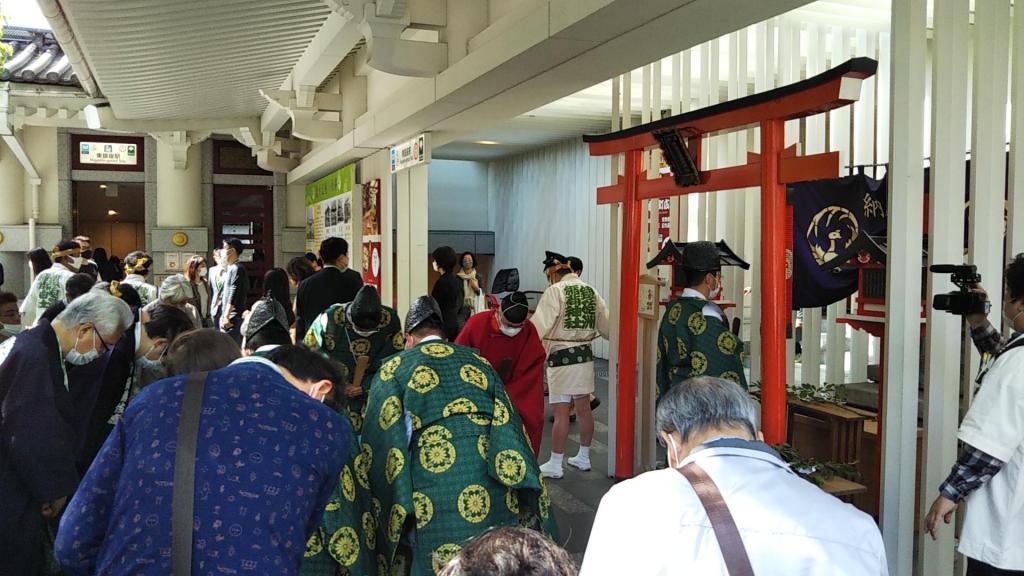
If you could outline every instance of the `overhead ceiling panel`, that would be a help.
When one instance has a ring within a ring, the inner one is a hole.
[[[104,95],[109,99],[117,118],[170,120],[252,116],[260,114],[266,105],[258,90],[279,88],[330,12],[322,0],[219,0],[162,2],[151,0],[61,0],[61,5]]]

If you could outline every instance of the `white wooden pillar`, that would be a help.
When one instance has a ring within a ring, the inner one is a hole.
[[[989,294],[993,312],[1001,310],[1004,260],[1004,195],[1006,160],[1006,107],[1008,91],[1010,0],[987,0],[975,4],[975,46],[973,66],[973,107],[970,188],[969,257],[971,263],[976,265]],[[971,345],[970,372],[972,382],[977,370],[979,355],[976,349]],[[998,315],[992,315],[992,322],[998,327],[1001,322]]]
[[[759,245],[761,234],[760,189],[755,187],[748,196],[751,227],[748,231],[751,237],[753,249],[749,256],[751,265],[750,284],[752,288],[749,305],[751,310],[750,323],[750,382],[760,382],[761,346],[760,335],[762,295],[760,289],[761,266]],[[774,47],[775,19],[756,24],[755,40],[756,46],[755,91],[759,93],[769,90],[774,87],[773,67],[775,62]],[[760,151],[759,129],[754,128],[755,136],[753,140],[753,148]]]
[[[618,357],[619,339],[618,322],[610,322],[609,337],[609,359],[608,400],[609,419],[607,467],[609,477],[615,477],[615,462],[617,422],[614,416],[617,412],[617,388],[619,368]],[[620,301],[621,222],[620,217],[622,203],[612,203],[609,207],[609,295],[608,304],[610,317],[617,318]],[[630,88],[631,76],[629,71],[621,77],[614,77],[612,83],[612,103],[610,125],[610,133],[631,126]],[[620,155],[613,155],[610,159],[610,182],[617,182],[620,164]]]
[[[1024,4],[1018,3],[1014,6],[1012,49],[1012,64],[1011,77],[1012,81],[1011,126],[1009,169],[1010,198],[1007,231],[1007,256],[1011,257],[1024,251],[1024,54]]]
[[[380,294],[383,304],[391,306],[395,301],[396,296],[395,283],[395,265],[393,256],[395,252],[395,240],[394,236],[395,224],[394,208],[396,204],[394,180],[389,170],[389,150],[384,150],[373,155],[370,160],[375,164],[375,173],[381,175],[380,179],[381,259],[381,289]],[[406,311],[400,308],[396,310],[404,318]]]
[[[967,133],[967,96],[969,21],[969,0],[935,0],[934,14],[931,124],[932,128],[929,215],[930,229],[936,231],[929,235],[928,264],[961,263],[963,258],[962,237],[958,234],[942,234],[941,230],[960,230],[963,225],[963,185],[966,169],[963,146]],[[926,512],[957,456],[957,432],[959,415],[960,367],[960,319],[947,313],[933,310],[929,305],[926,337],[924,447],[925,455],[921,491],[921,510]],[[923,574],[949,574],[953,571],[954,553],[954,528],[941,525],[937,542],[926,536],[920,539],[918,566]],[[955,289],[947,275],[928,274],[928,302],[934,293],[945,293]]]
[[[398,274],[397,305],[400,313],[407,311],[412,301],[421,296],[427,294],[428,240],[427,203],[428,195],[428,165],[422,164],[407,169],[396,174],[397,193],[397,218],[398,244],[397,248]]]
[[[914,531],[919,519],[914,516],[920,337],[921,262],[923,225],[923,144],[925,80],[927,0],[893,0],[891,23],[892,34],[890,160],[888,211],[889,252],[887,261],[885,368],[885,381],[882,468],[881,522],[890,574],[912,574]]]
[[[836,318],[845,310],[845,301],[829,305],[826,327],[826,383],[841,384],[845,382],[846,326],[836,322]],[[830,113],[830,150],[838,151],[840,156],[840,173],[845,175],[847,166],[851,163],[850,143],[850,107],[846,106]],[[831,60],[830,67],[834,67],[846,61],[850,57],[847,31],[840,27],[831,27]]]

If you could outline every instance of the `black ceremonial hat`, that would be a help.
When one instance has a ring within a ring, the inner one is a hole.
[[[409,333],[413,331],[421,324],[428,319],[435,318],[438,323],[443,322],[443,317],[439,306],[433,298],[425,295],[418,298],[412,303],[405,319],[405,332]]]
[[[378,327],[380,323],[381,309],[381,301],[375,287],[368,285],[364,285],[358,292],[348,307],[352,321],[357,328],[364,330],[370,330]]]

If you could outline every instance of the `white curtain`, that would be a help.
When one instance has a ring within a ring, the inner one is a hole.
[[[583,279],[592,286],[608,301],[609,291],[609,207],[596,205],[596,188],[610,183],[610,161],[608,157],[591,157],[581,139],[574,139],[490,164],[489,181],[495,237],[495,271],[505,268],[519,268],[522,289],[542,291],[548,284],[541,271],[545,249],[581,258],[584,264]],[[600,338],[595,343],[595,354],[602,358],[608,358],[608,342]]]

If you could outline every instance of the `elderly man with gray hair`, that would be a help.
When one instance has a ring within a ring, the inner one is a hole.
[[[51,323],[43,317],[35,326],[0,344],[0,574],[37,574],[45,564],[46,523],[57,518],[68,497],[72,495],[78,483],[75,455],[74,412],[65,363],[77,366],[91,363],[107,352],[132,322],[132,314],[127,304],[108,294],[91,292],[75,299]]]
[[[745,391],[733,381],[702,376],[675,384],[660,400],[656,415],[659,440],[666,446],[669,468],[646,473],[613,487],[601,501],[580,573],[584,576],[623,574],[664,575],[686,573],[709,575],[729,574],[786,575],[886,575],[887,571],[884,548],[878,528],[868,516],[796,475],[773,449],[764,443],[755,426],[755,406]]]

